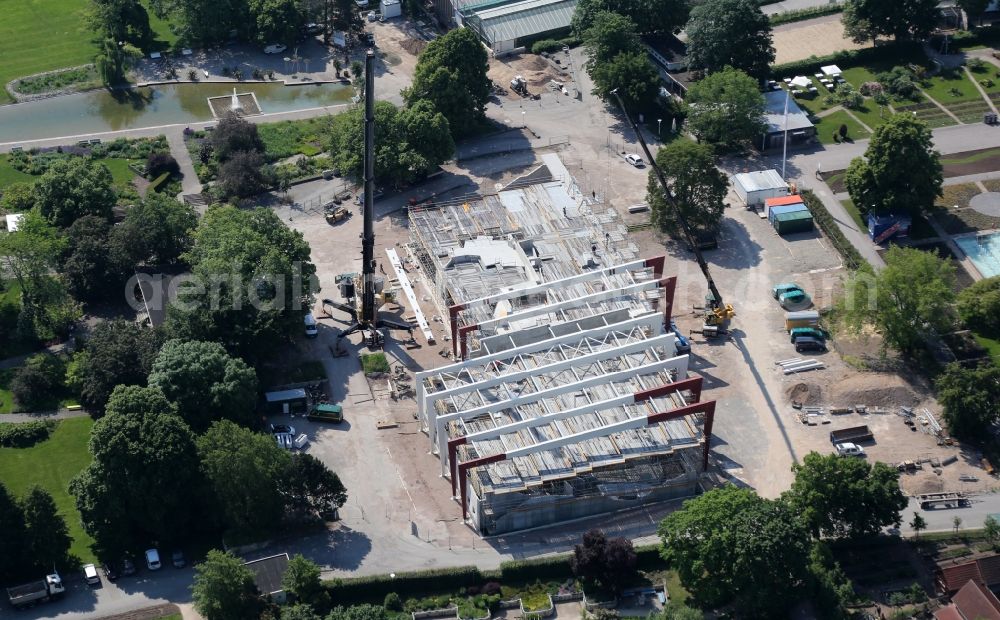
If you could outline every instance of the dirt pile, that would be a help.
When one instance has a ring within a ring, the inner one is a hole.
[[[427,45],[425,41],[418,39],[405,38],[398,41],[400,47],[409,53],[415,56],[419,55]]]
[[[786,388],[786,396],[791,403],[808,406],[811,405],[817,405],[821,403],[822,392],[821,388],[817,385],[809,383],[797,383]]]
[[[915,406],[922,400],[921,396],[898,375],[886,373],[865,373],[850,377],[831,386],[829,393],[829,404],[837,406],[867,405],[884,407]]]

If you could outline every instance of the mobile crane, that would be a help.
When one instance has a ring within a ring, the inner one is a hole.
[[[635,133],[645,156],[650,166],[653,170],[662,189],[665,201],[673,211],[680,226],[686,241],[693,250],[698,264],[707,282],[709,293],[705,298],[704,313],[703,317],[706,328],[714,328],[703,330],[714,332],[725,325],[728,320],[735,316],[734,305],[725,303],[711,275],[708,265],[686,220],[670,191],[663,174],[650,151],[637,125],[629,115],[617,89],[611,91],[627,121]]]

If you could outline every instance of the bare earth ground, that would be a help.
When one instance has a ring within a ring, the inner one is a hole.
[[[871,43],[857,44],[844,35],[840,13],[813,19],[776,26],[773,30],[773,42],[776,52],[775,63],[780,64],[805,59],[812,55],[821,56],[831,54],[837,51],[859,49],[871,46]]]

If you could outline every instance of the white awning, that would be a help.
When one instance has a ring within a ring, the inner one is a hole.
[[[842,72],[840,68],[836,65],[829,65],[821,67],[822,73],[827,76],[839,76]]]
[[[812,81],[808,77],[804,76],[796,76],[791,82],[792,85],[797,87],[806,88],[812,85]]]

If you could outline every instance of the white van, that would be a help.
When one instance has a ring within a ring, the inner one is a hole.
[[[835,444],[835,448],[840,456],[853,456],[864,457],[865,455],[864,449],[860,446],[853,443],[845,442]]]
[[[150,549],[145,552],[146,561],[148,569],[152,571],[159,570],[161,567],[161,563],[159,555],[158,550],[154,548],[155,549]]]
[[[101,580],[99,576],[95,564],[85,564],[83,568],[85,579],[87,584],[92,585],[101,585]]]
[[[311,313],[307,313],[304,317],[304,333],[307,338],[316,338],[318,335],[318,330],[316,318]]]

